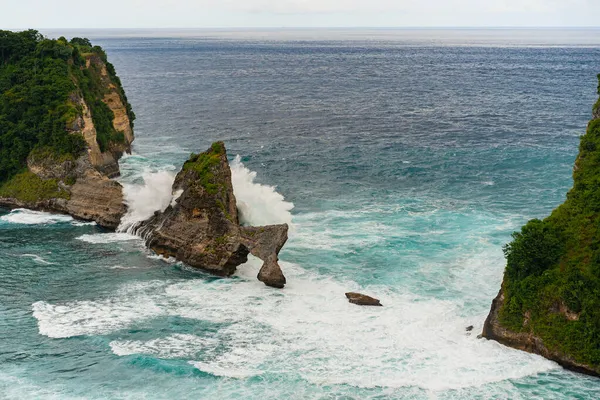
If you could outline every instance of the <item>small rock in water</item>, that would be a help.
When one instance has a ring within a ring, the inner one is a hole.
[[[471,325],[467,327],[466,326],[466,331],[469,332],[470,332],[475,328],[473,327],[475,326]]]
[[[344,293],[351,303],[359,305],[372,306],[383,306],[378,299],[365,295],[358,293],[353,292]]]

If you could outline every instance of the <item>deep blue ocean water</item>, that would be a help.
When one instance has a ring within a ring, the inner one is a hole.
[[[584,133],[596,96],[596,74],[600,72],[599,30],[255,31],[234,31],[80,31],[107,50],[136,113],[134,154],[121,160],[122,178],[132,211],[129,220],[137,220],[170,202],[170,179],[190,153],[204,150],[215,140],[224,140],[231,156],[236,194],[247,223],[292,222],[291,238],[280,254],[289,285],[281,291],[268,288],[254,278],[261,263],[251,259],[232,279],[215,278],[153,255],[128,233],[114,233],[61,216],[18,211],[0,213],[0,398],[291,399],[599,399],[600,380],[565,371],[548,360],[476,338],[501,282],[504,265],[502,246],[528,218],[543,217],[563,201],[572,183],[571,174],[580,135]],[[375,309],[352,306],[343,295],[351,289],[379,297],[385,307]],[[54,36],[76,32],[47,32]]]

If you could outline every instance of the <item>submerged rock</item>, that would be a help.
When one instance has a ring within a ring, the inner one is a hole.
[[[216,142],[205,153],[193,154],[176,177],[172,187],[172,193],[182,193],[163,213],[159,212],[141,224],[136,232],[145,238],[147,246],[155,252],[166,257],[173,257],[189,265],[220,276],[231,276],[235,271],[237,266],[247,261],[247,257],[249,253],[265,261],[258,275],[259,280],[272,287],[282,288],[287,283],[278,263],[278,253],[287,240],[288,224],[257,227],[243,227],[239,225],[238,211],[231,181],[231,174],[223,142]]]
[[[349,292],[344,294],[348,299],[350,303],[367,306],[383,306],[378,299],[362,294],[353,292]]]

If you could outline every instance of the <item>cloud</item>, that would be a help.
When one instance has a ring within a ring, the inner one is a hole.
[[[11,3],[6,12],[0,13],[0,26],[21,28],[26,27],[88,27],[92,28],[111,27],[263,27],[326,26],[501,26],[586,26],[596,25],[596,16],[600,11],[600,3],[595,0],[103,0],[102,4],[77,0],[7,0]]]
[[[213,9],[227,9],[231,11],[240,12],[283,14],[338,13],[407,13],[448,12],[452,14],[480,12],[484,13],[505,12],[515,13],[548,12],[556,11],[566,8],[583,5],[591,2],[584,0],[496,0],[490,1],[472,0],[348,0],[200,0],[195,3]],[[181,3],[182,1],[173,0],[169,3]]]

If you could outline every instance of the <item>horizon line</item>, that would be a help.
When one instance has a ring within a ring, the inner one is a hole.
[[[515,29],[585,29],[600,30],[600,26],[522,26],[518,25],[512,26],[507,25],[505,26],[317,26],[313,27],[309,26],[234,26],[229,27],[225,26],[215,27],[137,27],[64,27],[14,28],[5,28],[6,30],[49,29],[80,30],[141,30],[145,29],[162,30],[275,30],[316,30],[367,29],[382,30],[386,29],[399,30],[414,30],[437,29],[492,29],[496,30]]]

